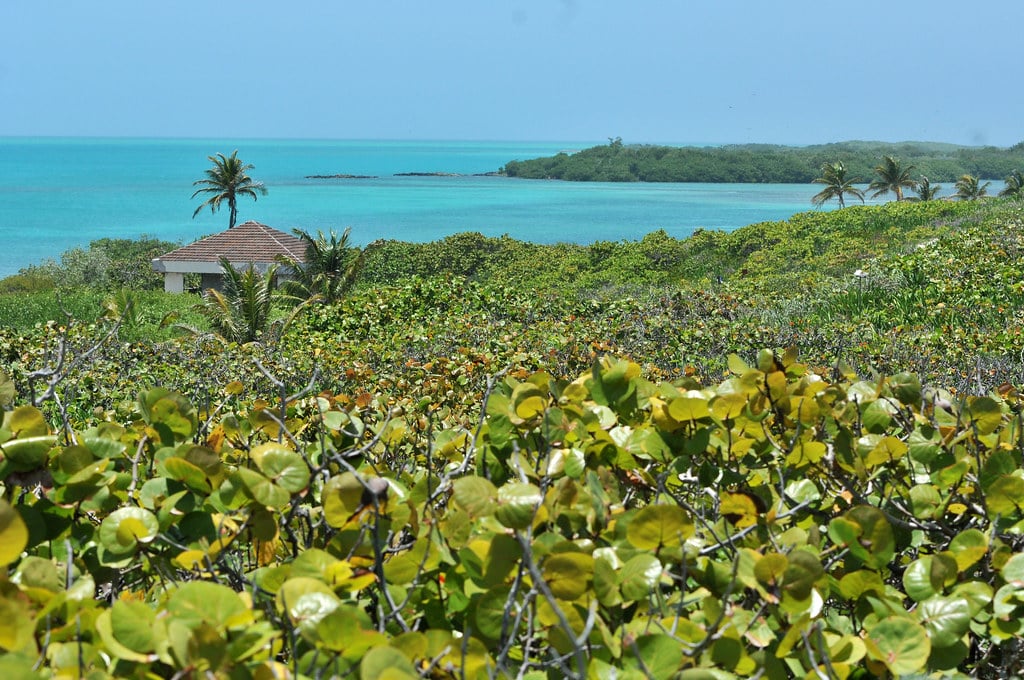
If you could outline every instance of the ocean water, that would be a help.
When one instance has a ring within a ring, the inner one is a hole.
[[[476,175],[495,171],[506,162],[582,149],[602,142],[469,142],[46,138],[0,138],[0,278],[99,238],[133,238],[144,235],[185,243],[227,228],[227,207],[212,215],[207,209],[193,219],[192,213],[205,198],[192,199],[193,181],[202,178],[211,154],[238,151],[239,158],[255,166],[249,174],[266,185],[269,193],[256,201],[240,198],[238,222],[254,219],[284,231],[352,228],[351,238],[360,245],[382,238],[424,242],[467,230],[543,243],[636,239],[659,228],[680,239],[699,228],[729,230],[754,222],[782,219],[811,208],[810,198],[821,188],[814,185],[583,183],[527,180]],[[373,179],[307,179],[308,175],[372,175]],[[458,176],[394,176],[398,173],[439,173],[454,173]]]

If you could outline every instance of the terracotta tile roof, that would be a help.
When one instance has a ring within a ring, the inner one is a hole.
[[[220,257],[224,256],[234,263],[273,263],[277,255],[283,255],[301,262],[305,260],[305,245],[303,241],[294,236],[253,221],[249,221],[228,230],[209,236],[184,247],[162,255],[156,259],[163,262],[207,262],[218,263]]]

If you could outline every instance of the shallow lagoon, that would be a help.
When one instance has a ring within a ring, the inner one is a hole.
[[[352,229],[352,238],[361,245],[382,238],[428,242],[459,231],[475,231],[544,243],[634,239],[659,228],[680,239],[700,228],[728,230],[759,221],[783,219],[811,207],[810,198],[821,188],[813,185],[586,183],[525,180],[475,174],[495,171],[506,162],[584,148],[596,142],[447,142],[373,141],[0,138],[0,276],[8,276],[23,267],[99,238],[133,238],[144,234],[185,243],[227,227],[227,211],[191,215],[202,199],[191,199],[193,181],[204,175],[210,153],[239,151],[239,157],[255,166],[250,175],[268,185],[268,196],[239,201],[239,221],[254,219],[283,230]],[[373,175],[372,179],[307,179],[307,175]],[[404,172],[459,174],[455,176],[393,176]]]

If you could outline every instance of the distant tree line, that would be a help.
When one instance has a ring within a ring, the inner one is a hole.
[[[950,144],[911,142],[898,144],[855,141],[800,147],[761,144],[729,145],[717,147],[680,147],[649,145],[627,145],[615,137],[609,143],[573,153],[560,153],[554,156],[522,161],[510,161],[500,171],[506,176],[533,179],[557,179],[573,181],[649,182],[770,183],[809,183],[820,177],[822,166],[841,157],[849,177],[873,177],[880,157],[897,156],[933,182],[953,182],[965,175],[985,178],[1002,179],[1024,166],[1024,141],[1009,148],[959,146]]]

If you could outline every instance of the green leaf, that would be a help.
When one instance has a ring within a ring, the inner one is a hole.
[[[967,403],[967,412],[973,425],[981,436],[994,432],[1001,425],[1003,415],[1000,406],[996,401],[989,397],[969,397]]]
[[[0,567],[4,567],[18,560],[28,543],[29,532],[20,514],[4,499],[0,497]]]
[[[11,432],[13,436],[19,439],[36,437],[48,435],[50,430],[45,418],[41,411],[33,406],[23,405],[6,414],[3,420],[4,427]]]
[[[334,528],[342,528],[362,507],[362,500],[365,488],[353,472],[345,472],[329,479],[322,490],[321,501],[327,523]]]
[[[936,597],[921,602],[917,610],[920,619],[931,640],[933,647],[947,647],[956,643],[967,632],[971,619],[969,607],[967,600],[960,598],[946,598]]]
[[[134,650],[122,643],[113,632],[113,625],[112,621],[114,608],[102,611],[96,618],[93,624],[95,629],[107,650],[115,657],[122,660],[139,663],[146,663],[152,661],[150,654]]]
[[[594,560],[592,556],[585,553],[567,552],[552,555],[544,561],[542,572],[545,580],[556,598],[569,601],[575,600],[583,596],[591,586],[594,570]]]
[[[657,550],[663,547],[672,547],[678,545],[695,534],[694,524],[683,509],[675,505],[648,505],[634,514],[627,525],[626,534],[627,540],[636,547],[643,550]]]
[[[851,553],[856,557],[872,568],[879,569],[886,567],[895,555],[895,537],[891,526],[880,509],[870,506],[857,506],[845,514],[845,519],[855,525],[859,530],[856,540],[848,543]]]
[[[387,645],[373,647],[361,658],[359,674],[360,680],[399,680],[404,679],[415,680],[420,677],[410,660],[399,650]]]
[[[473,517],[484,517],[494,514],[496,508],[497,490],[489,480],[478,476],[470,476],[457,479],[453,484],[453,495],[457,504]]]
[[[332,593],[315,591],[303,593],[294,600],[288,602],[288,615],[291,621],[305,638],[315,643],[319,640],[319,626],[323,619],[337,608],[341,601]]]
[[[1016,515],[1024,505],[1024,479],[1012,474],[998,475],[985,490],[985,504],[989,517],[993,519],[997,516],[1007,517]]]
[[[281,509],[289,503],[291,496],[286,490],[277,485],[257,471],[240,467],[233,472],[231,477],[245,489],[255,502],[269,509]]]
[[[909,492],[912,512],[917,519],[931,519],[935,516],[942,504],[942,499],[936,487],[930,484],[920,484],[912,487]]]
[[[117,556],[131,554],[138,548],[139,544],[147,544],[153,541],[159,533],[159,521],[153,513],[143,508],[132,506],[126,506],[114,511],[104,519],[100,526],[98,537],[103,547],[112,554]]]
[[[150,605],[140,602],[118,600],[114,602],[110,612],[110,622],[112,635],[123,645],[134,652],[143,654],[155,651],[158,640],[155,634],[155,626],[156,614]]]
[[[523,421],[528,421],[542,415],[547,405],[545,394],[536,386],[530,383],[523,383],[516,386],[512,395],[512,403],[515,415]]]
[[[1005,563],[1000,571],[1002,578],[1010,585],[1016,588],[1024,588],[1024,553],[1016,553]]]
[[[1,457],[8,462],[15,471],[29,471],[37,469],[44,465],[50,451],[56,443],[56,437],[51,435],[27,437],[5,442],[0,448]]]
[[[935,561],[932,555],[925,555],[911,562],[903,573],[903,584],[907,595],[917,602],[922,602],[942,592],[944,585],[944,576],[941,570],[933,568]]]
[[[702,396],[685,396],[674,399],[669,403],[668,408],[669,415],[676,420],[682,422],[699,420],[710,416],[711,413],[708,404],[708,399]]]
[[[511,574],[518,564],[522,554],[521,546],[514,537],[506,534],[497,534],[491,540],[483,564],[483,568],[481,576],[483,585],[489,587],[496,586],[504,582]]]
[[[279,611],[286,611],[293,619],[297,617],[297,612],[293,610],[304,597],[311,594],[322,595],[338,604],[339,600],[330,586],[325,583],[320,579],[300,576],[288,578],[281,586],[275,596],[277,606]],[[317,606],[323,609],[323,604]],[[325,611],[324,615],[330,612]]]
[[[607,555],[595,557],[594,566],[594,589],[599,602],[606,607],[616,606],[623,601],[618,586],[619,579],[611,556]]]
[[[681,643],[668,634],[653,634],[637,636],[634,645],[624,646],[623,655],[623,667],[629,669],[644,670],[646,677],[655,680],[667,680],[673,677],[683,660],[683,651]]]
[[[310,470],[300,455],[296,452],[276,444],[270,444],[253,451],[252,456],[263,475],[280,487],[291,494],[298,493],[306,489],[309,484],[310,476]]]
[[[65,589],[65,576],[57,572],[57,567],[52,560],[30,555],[20,561],[14,575],[13,580],[23,586],[31,588],[38,588],[54,592],[59,592]],[[0,538],[0,545],[4,540]]]
[[[237,593],[225,585],[204,581],[191,581],[171,590],[166,605],[167,611],[175,620],[189,629],[196,629],[204,623],[218,630],[224,630],[239,616],[248,612],[246,604]]]
[[[191,489],[204,494],[209,494],[213,487],[202,469],[182,458],[176,457],[169,457],[159,464],[166,478],[181,482]]]
[[[903,404],[907,406],[920,406],[922,395],[922,388],[920,380],[916,374],[902,372],[894,375],[889,378],[889,385],[895,397]]]
[[[507,614],[508,600],[511,587],[506,585],[502,585],[490,589],[484,593],[477,599],[473,608],[473,614],[476,630],[485,637],[491,640],[500,640],[503,624]],[[513,617],[509,616],[510,626]]]
[[[629,602],[636,601],[646,601],[656,589],[660,580],[663,569],[661,562],[653,555],[648,553],[640,553],[629,559],[623,566],[619,575],[619,587],[622,599]]]
[[[949,550],[953,555],[959,571],[963,572],[981,559],[988,552],[989,544],[987,534],[977,529],[966,529],[955,536],[950,543]]]
[[[764,585],[773,587],[782,583],[785,574],[789,565],[789,560],[785,555],[774,552],[770,552],[759,558],[754,565],[754,574],[758,583]]]
[[[895,675],[904,675],[922,670],[927,662],[931,649],[931,642],[924,627],[903,616],[891,616],[880,621],[868,629],[865,643],[869,656],[882,663]]]
[[[801,549],[792,550],[787,556],[788,562],[783,580],[783,590],[798,600],[805,600],[809,597],[814,586],[824,575],[824,570],[818,558],[807,550]]]
[[[537,509],[543,500],[540,490],[535,485],[524,483],[510,483],[502,486],[497,492],[497,500],[498,504],[494,514],[498,521],[507,527],[514,529],[526,529],[532,522]]]

